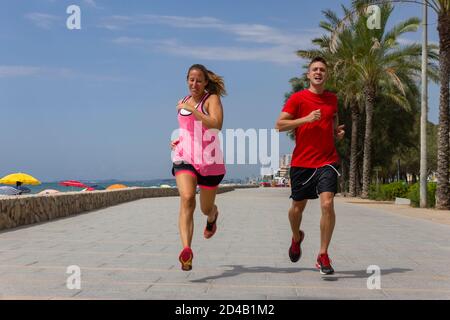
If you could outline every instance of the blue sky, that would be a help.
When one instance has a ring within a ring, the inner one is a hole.
[[[295,56],[295,50],[311,47],[311,39],[320,35],[319,21],[324,19],[321,10],[330,9],[340,13],[340,3],[347,5],[352,1],[318,0],[314,1],[286,0],[206,1],[80,0],[0,0],[0,110],[2,117],[0,176],[19,171],[30,173],[43,181],[70,179],[147,179],[170,178],[170,151],[168,146],[172,131],[177,128],[175,103],[187,93],[185,78],[188,67],[195,63],[202,63],[225,79],[228,95],[222,100],[225,114],[224,129],[271,129],[281,109],[285,92],[290,91],[289,78],[301,75],[304,62]],[[252,176],[259,174],[259,165],[229,165],[228,178]],[[421,16],[421,7],[413,4],[404,4],[393,12],[393,24],[410,16]],[[81,30],[68,30],[66,8],[73,4],[81,7]],[[439,92],[436,85],[430,85],[429,120],[437,124]],[[438,42],[434,13],[430,12],[429,42]],[[288,153],[294,145],[281,133],[280,138],[280,153]],[[404,43],[421,40],[421,30],[402,39]]]

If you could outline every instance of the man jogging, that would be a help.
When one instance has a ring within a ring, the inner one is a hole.
[[[337,127],[337,98],[335,94],[325,90],[325,82],[327,78],[327,63],[322,57],[316,57],[309,64],[307,76],[310,82],[309,88],[293,94],[285,104],[276,123],[276,128],[281,132],[295,129],[296,144],[293,154],[290,171],[292,204],[289,210],[289,220],[293,235],[291,245],[289,249],[289,256],[292,262],[296,262],[300,259],[302,252],[300,246],[306,234],[300,228],[303,212],[308,200],[320,198],[322,215],[320,222],[321,239],[319,252],[316,265],[321,274],[334,274],[328,254],[328,250],[335,224],[334,197],[337,191],[338,169],[339,158],[335,145],[335,139],[341,140],[344,135],[343,125]]]

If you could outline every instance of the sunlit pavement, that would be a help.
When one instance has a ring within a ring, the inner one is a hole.
[[[218,195],[217,202],[220,212],[217,235],[207,241],[202,237],[206,219],[197,207],[193,245],[194,259],[192,271],[186,272],[180,270],[178,255],[181,249],[178,228],[178,197],[144,199],[80,215],[2,232],[0,234],[0,298],[5,299],[264,299],[450,299],[450,226],[393,214],[363,206],[336,201],[336,226],[329,253],[336,271],[334,275],[322,276],[314,267],[319,247],[319,225],[320,213],[318,200],[310,201],[304,213],[302,228],[306,233],[301,261],[294,263],[290,262],[288,252],[291,236],[287,213],[290,203],[288,189],[274,188],[242,189]]]

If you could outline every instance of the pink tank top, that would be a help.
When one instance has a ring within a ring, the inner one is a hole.
[[[183,161],[189,163],[196,169],[199,174],[203,176],[222,175],[226,172],[224,163],[223,154],[220,145],[220,141],[218,135],[219,130],[206,128],[200,120],[196,119],[192,113],[184,109],[180,109],[178,113],[179,130],[179,143],[177,144],[173,154],[172,162],[179,162]],[[204,103],[211,94],[206,93],[195,108],[202,113],[207,114],[204,108]],[[183,103],[187,101],[190,97],[189,95],[183,99]]]

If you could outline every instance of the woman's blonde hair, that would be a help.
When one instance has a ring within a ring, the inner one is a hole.
[[[189,78],[189,74],[193,69],[201,71],[204,75],[204,76],[208,83],[206,87],[206,90],[211,94],[216,94],[219,96],[224,96],[227,94],[226,91],[224,81],[222,77],[217,75],[213,72],[209,70],[204,66],[200,64],[193,64],[189,69],[187,75],[187,79]]]

